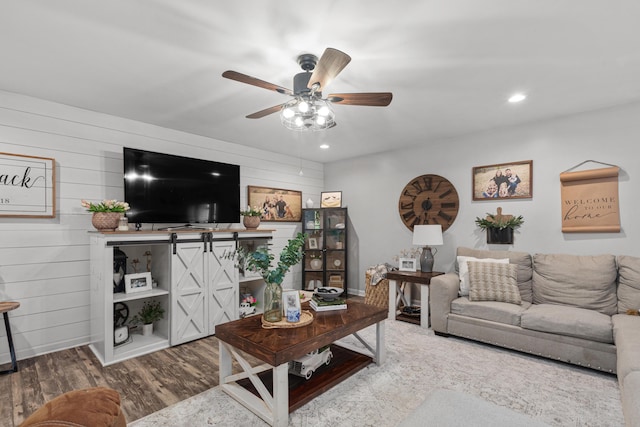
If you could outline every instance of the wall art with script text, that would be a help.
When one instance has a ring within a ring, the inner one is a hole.
[[[620,232],[620,218],[618,194],[618,181],[619,167],[610,167],[574,172],[565,172],[560,174],[562,211],[562,232]]]
[[[0,153],[0,217],[49,218],[55,217],[56,211],[55,178],[55,159],[6,153]]]

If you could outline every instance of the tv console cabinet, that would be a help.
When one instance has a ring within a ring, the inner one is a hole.
[[[232,259],[226,256],[240,245],[251,247],[267,244],[272,237],[273,230],[197,230],[90,232],[90,267],[91,349],[104,366],[214,334],[216,325],[238,319],[240,288],[252,290],[256,295],[264,286],[262,279],[254,276],[244,278]],[[126,255],[126,274],[150,272],[153,282],[152,289],[137,292],[114,292],[119,275],[114,270],[114,251],[116,247]],[[164,310],[164,318],[154,323],[153,335],[143,336],[140,331],[141,327],[133,328],[130,322],[146,301],[158,301]],[[129,339],[118,345],[114,340],[114,314],[128,313]]]

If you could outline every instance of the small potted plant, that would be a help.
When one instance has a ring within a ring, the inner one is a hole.
[[[153,323],[163,318],[165,310],[162,307],[160,302],[156,300],[146,300],[139,312],[133,317],[131,322],[134,324],[143,324],[143,336],[151,335],[153,332]]]
[[[130,207],[128,203],[115,200],[104,200],[98,203],[89,202],[85,200],[81,200],[81,205],[88,211],[93,213],[92,220],[92,224],[98,231],[113,231],[118,227],[120,218]]]
[[[247,210],[241,210],[239,215],[243,216],[243,225],[248,229],[256,229],[260,225],[260,221],[262,213],[262,211],[259,207],[255,206],[256,207],[247,206]]]
[[[494,244],[513,244],[513,230],[524,223],[524,219],[522,215],[518,216],[508,215],[502,215],[502,209],[497,207],[497,214],[487,214],[487,218],[476,218],[475,223],[482,229],[487,231],[487,243]]]

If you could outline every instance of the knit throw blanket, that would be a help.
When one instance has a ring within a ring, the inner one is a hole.
[[[371,266],[365,271],[371,276],[370,281],[370,285],[373,286],[377,285],[380,281],[386,278],[387,272],[397,270],[397,268],[388,263],[380,264],[373,266]]]

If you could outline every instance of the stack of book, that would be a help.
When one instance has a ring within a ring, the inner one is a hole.
[[[313,310],[318,311],[329,311],[336,310],[347,309],[346,299],[341,297],[330,300],[326,300],[319,298],[314,295],[310,301],[310,306]]]

